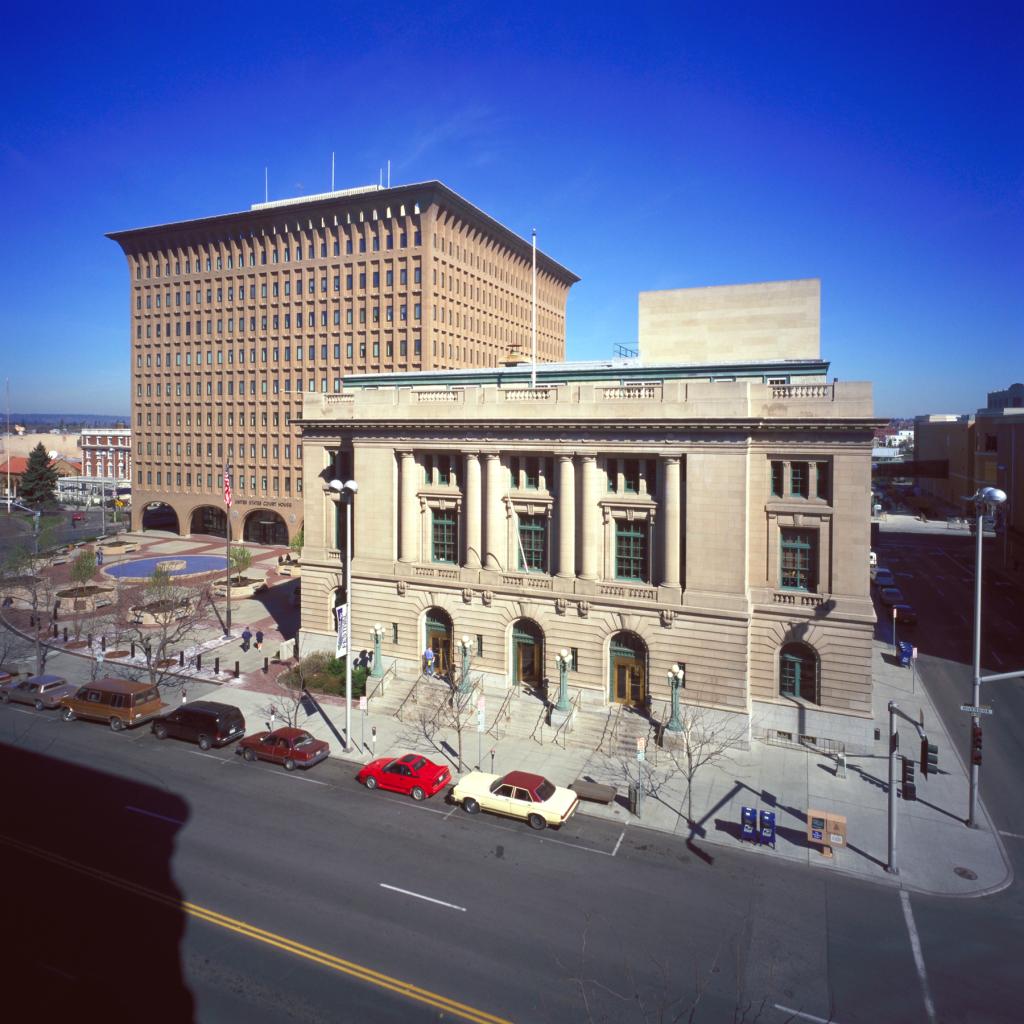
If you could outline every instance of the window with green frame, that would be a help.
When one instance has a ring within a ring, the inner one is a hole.
[[[457,514],[454,509],[432,509],[432,561],[453,564],[457,562],[458,527]]]
[[[790,465],[790,496],[808,498],[809,489],[809,464],[805,462],[792,462]]]
[[[773,497],[783,497],[784,491],[784,463],[781,461],[771,461],[771,493]]]
[[[529,572],[548,572],[547,546],[547,517],[539,515],[522,515],[518,517],[520,546],[519,553],[519,570]]]
[[[825,501],[829,501],[830,497],[830,470],[831,466],[829,462],[817,462],[817,479],[816,492],[818,498]]]
[[[780,586],[785,589],[813,592],[817,587],[817,532],[811,530],[783,528],[781,534]]]
[[[617,579],[644,582],[649,581],[648,562],[648,533],[646,521],[637,521],[617,520],[615,540],[615,574]]]
[[[780,694],[805,700],[818,704],[820,700],[818,672],[818,661],[814,651],[804,643],[791,643],[784,646],[780,654],[780,665],[779,684]]]

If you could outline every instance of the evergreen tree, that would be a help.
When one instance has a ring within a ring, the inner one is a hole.
[[[59,474],[50,464],[50,457],[41,442],[29,453],[26,469],[21,479],[20,490],[22,500],[29,505],[42,506],[56,503],[56,488]]]

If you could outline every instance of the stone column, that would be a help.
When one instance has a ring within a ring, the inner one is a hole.
[[[481,469],[478,452],[467,452],[465,464],[465,504],[466,544],[465,563],[466,567],[475,569],[481,566],[482,509],[481,504]]]
[[[417,552],[416,540],[417,536],[416,529],[419,516],[419,511],[416,493],[417,489],[417,468],[413,451],[399,451],[400,462],[399,545],[399,560],[403,562],[412,562],[416,560]]]
[[[590,580],[597,580],[602,538],[599,504],[600,483],[596,456],[585,454],[582,458],[581,573],[581,577]]]
[[[663,585],[676,588],[680,587],[681,496],[680,481],[680,458],[676,456],[663,457],[664,477],[664,531],[662,581]]]
[[[502,571],[502,556],[505,545],[505,517],[502,505],[502,497],[504,490],[502,483],[502,470],[499,453],[487,453],[485,457],[486,463],[486,492],[485,496],[486,510],[485,518],[486,530],[486,542],[485,569]]]
[[[557,576],[564,578],[575,578],[575,519],[576,513],[575,490],[575,469],[572,454],[558,454],[558,519],[559,539]]]

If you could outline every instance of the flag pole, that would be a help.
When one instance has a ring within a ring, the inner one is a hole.
[[[532,324],[531,328],[532,342],[531,389],[536,387],[537,339],[537,289],[536,266],[536,230],[535,227],[532,231]]]
[[[226,465],[224,471],[224,497],[226,508],[225,516],[226,526],[225,534],[226,538],[226,571],[227,575],[226,582],[226,605],[225,636],[230,638],[231,630],[231,576],[230,545],[231,541],[230,530],[230,511],[232,503],[232,497],[229,472],[230,467]]]

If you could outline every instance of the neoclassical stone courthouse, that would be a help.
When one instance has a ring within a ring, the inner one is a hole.
[[[742,716],[754,733],[837,739],[857,746],[868,743],[871,724],[871,642],[874,620],[868,573],[870,468],[873,416],[870,384],[829,381],[818,351],[818,281],[641,294],[640,359],[489,368],[346,377],[342,393],[307,395],[302,421],[305,492],[301,643],[305,650],[334,647],[336,607],[343,602],[344,500],[329,483],[354,479],[352,559],[353,644],[372,650],[374,627],[383,627],[382,656],[408,674],[418,674],[427,645],[442,667],[461,658],[464,644],[487,691],[559,679],[558,657],[568,656],[570,689],[588,706],[668,703],[673,665],[685,670],[682,701]]]

